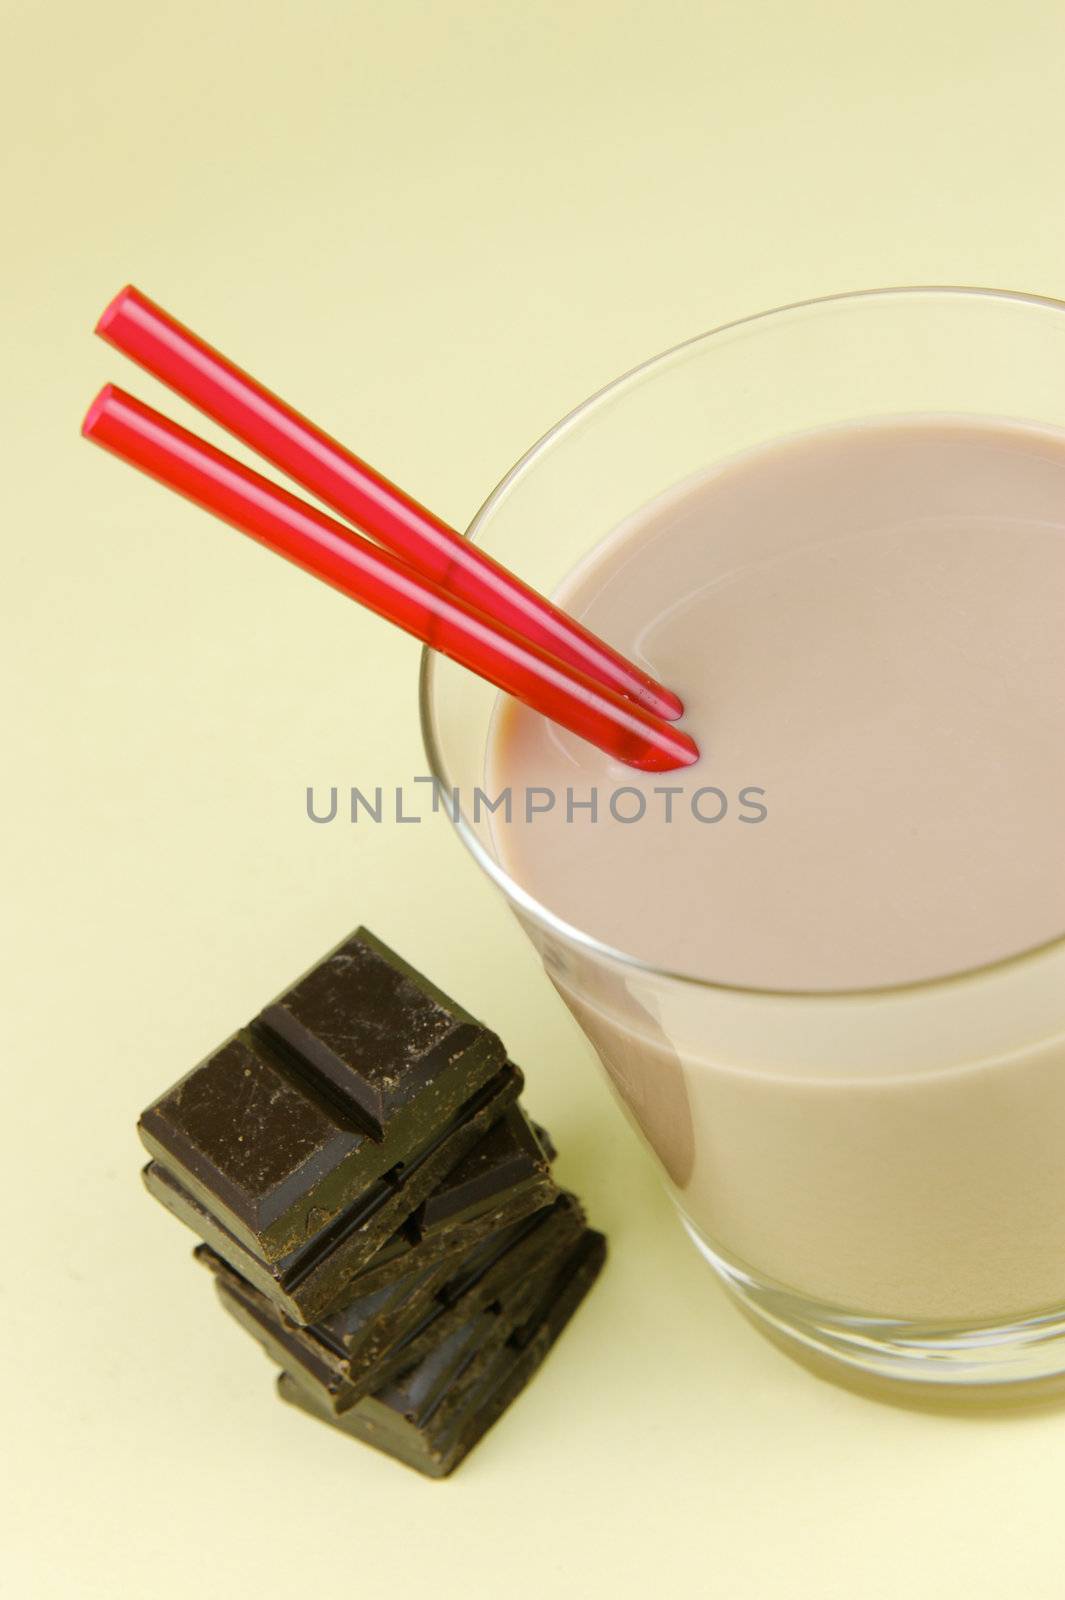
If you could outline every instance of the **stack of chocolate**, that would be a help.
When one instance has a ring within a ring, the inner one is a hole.
[[[449,1473],[529,1380],[601,1269],[606,1241],[587,1227],[580,1204],[553,1182],[551,1141],[517,1103],[524,1079],[498,1038],[364,929],[358,930],[144,1112],[138,1130],[153,1159],[143,1173],[150,1193],[205,1240],[195,1254],[211,1271],[223,1304],[281,1367],[281,1398],[435,1477]]]

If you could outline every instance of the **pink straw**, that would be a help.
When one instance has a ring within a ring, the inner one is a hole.
[[[667,771],[692,764],[700,753],[691,737],[570,666],[334,520],[110,384],[95,399],[82,425],[84,435],[340,590],[626,764],[649,771]]]
[[[328,505],[450,593],[464,599],[591,678],[625,696],[659,717],[674,720],[684,712],[678,697],[532,589],[287,404],[133,287],[127,287],[109,304],[95,331]]]

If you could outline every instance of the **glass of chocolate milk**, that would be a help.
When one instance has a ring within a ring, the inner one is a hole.
[[[429,758],[466,846],[504,892],[659,1165],[691,1239],[744,1309],[772,1338],[821,1367],[952,1392],[1046,1384],[1065,1370],[1065,305],[1016,294],[916,288],[848,295],[785,308],[701,336],[630,373],[573,412],[518,464],[478,513],[469,535],[679,693],[702,759],[684,772],[646,775],[624,767],[438,656],[424,656],[421,703]]]

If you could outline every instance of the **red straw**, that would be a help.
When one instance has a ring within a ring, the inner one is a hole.
[[[679,698],[548,601],[288,405],[133,287],[127,287],[108,305],[95,331],[342,515],[448,591],[463,598],[590,677],[669,721],[681,716],[684,706]]]
[[[82,426],[84,435],[340,590],[626,764],[649,771],[667,771],[692,764],[700,753],[689,735],[661,721],[439,587],[396,558],[112,385],[107,385],[93,403]]]

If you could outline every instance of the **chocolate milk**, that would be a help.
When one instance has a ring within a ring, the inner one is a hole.
[[[500,707],[488,756],[487,787],[513,789],[512,817],[492,822],[500,858],[512,877],[561,919],[651,967],[721,986],[720,1016],[703,1039],[652,1019],[645,992],[626,1006],[561,985],[646,1134],[668,1151],[674,1121],[687,1155],[672,1176],[679,1201],[705,1242],[730,1260],[813,1297],[881,1315],[982,1319],[1065,1302],[1065,961],[1059,941],[1065,930],[1065,433],[994,419],[903,417],[857,423],[763,446],[688,482],[638,513],[571,573],[559,597],[570,611],[681,694],[703,757],[695,767],[665,776],[632,772],[513,701]]]

